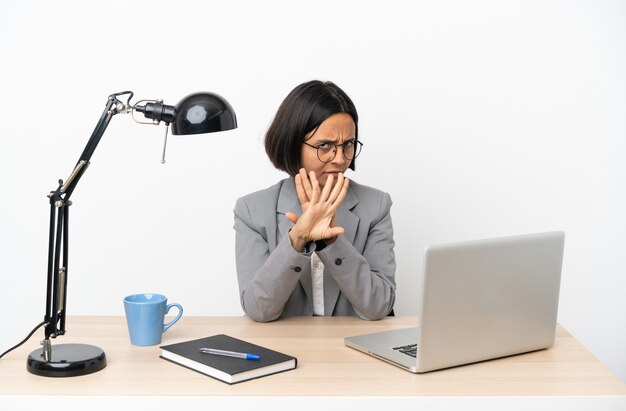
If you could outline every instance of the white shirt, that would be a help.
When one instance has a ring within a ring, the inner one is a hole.
[[[324,295],[323,278],[324,266],[323,264],[315,252],[313,252],[311,258],[311,267],[313,303],[313,314],[317,316],[324,316]]]

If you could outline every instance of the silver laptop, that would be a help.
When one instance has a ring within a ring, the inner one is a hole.
[[[556,326],[564,241],[564,233],[560,231],[429,246],[425,249],[419,327],[348,337],[344,339],[346,345],[415,373],[420,373],[547,348],[554,343]]]

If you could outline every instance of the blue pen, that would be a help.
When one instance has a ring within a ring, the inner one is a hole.
[[[242,353],[230,351],[216,349],[208,348],[199,348],[202,353],[218,355],[226,356],[251,360],[259,361],[261,358],[259,355],[246,353]]]

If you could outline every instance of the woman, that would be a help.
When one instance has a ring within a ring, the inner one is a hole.
[[[344,175],[348,168],[353,169],[362,144],[358,139],[358,117],[354,104],[341,89],[331,82],[311,81],[297,86],[282,103],[266,135],[265,142],[266,152],[275,167],[291,176],[268,188],[238,199],[234,211],[236,238],[236,261],[241,303],[246,315],[257,321],[271,321],[283,316],[335,315],[340,316],[356,315],[363,319],[375,320],[391,314],[395,298],[395,264],[393,230],[390,214],[391,200],[389,194],[348,180]]]

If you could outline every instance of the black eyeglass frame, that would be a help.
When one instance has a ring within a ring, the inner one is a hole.
[[[308,143],[305,141],[302,143],[312,148],[316,149],[316,154],[319,161],[323,163],[329,163],[334,160],[337,154],[337,147],[342,147],[342,154],[346,160],[351,161],[357,158],[361,151],[364,144],[358,140],[352,140],[339,144],[335,144],[328,142],[322,144],[330,144],[334,146],[333,155],[329,160],[325,161],[321,160],[319,152],[320,146],[316,146]],[[349,143],[355,143],[355,156],[349,159],[346,155],[345,145]]]

